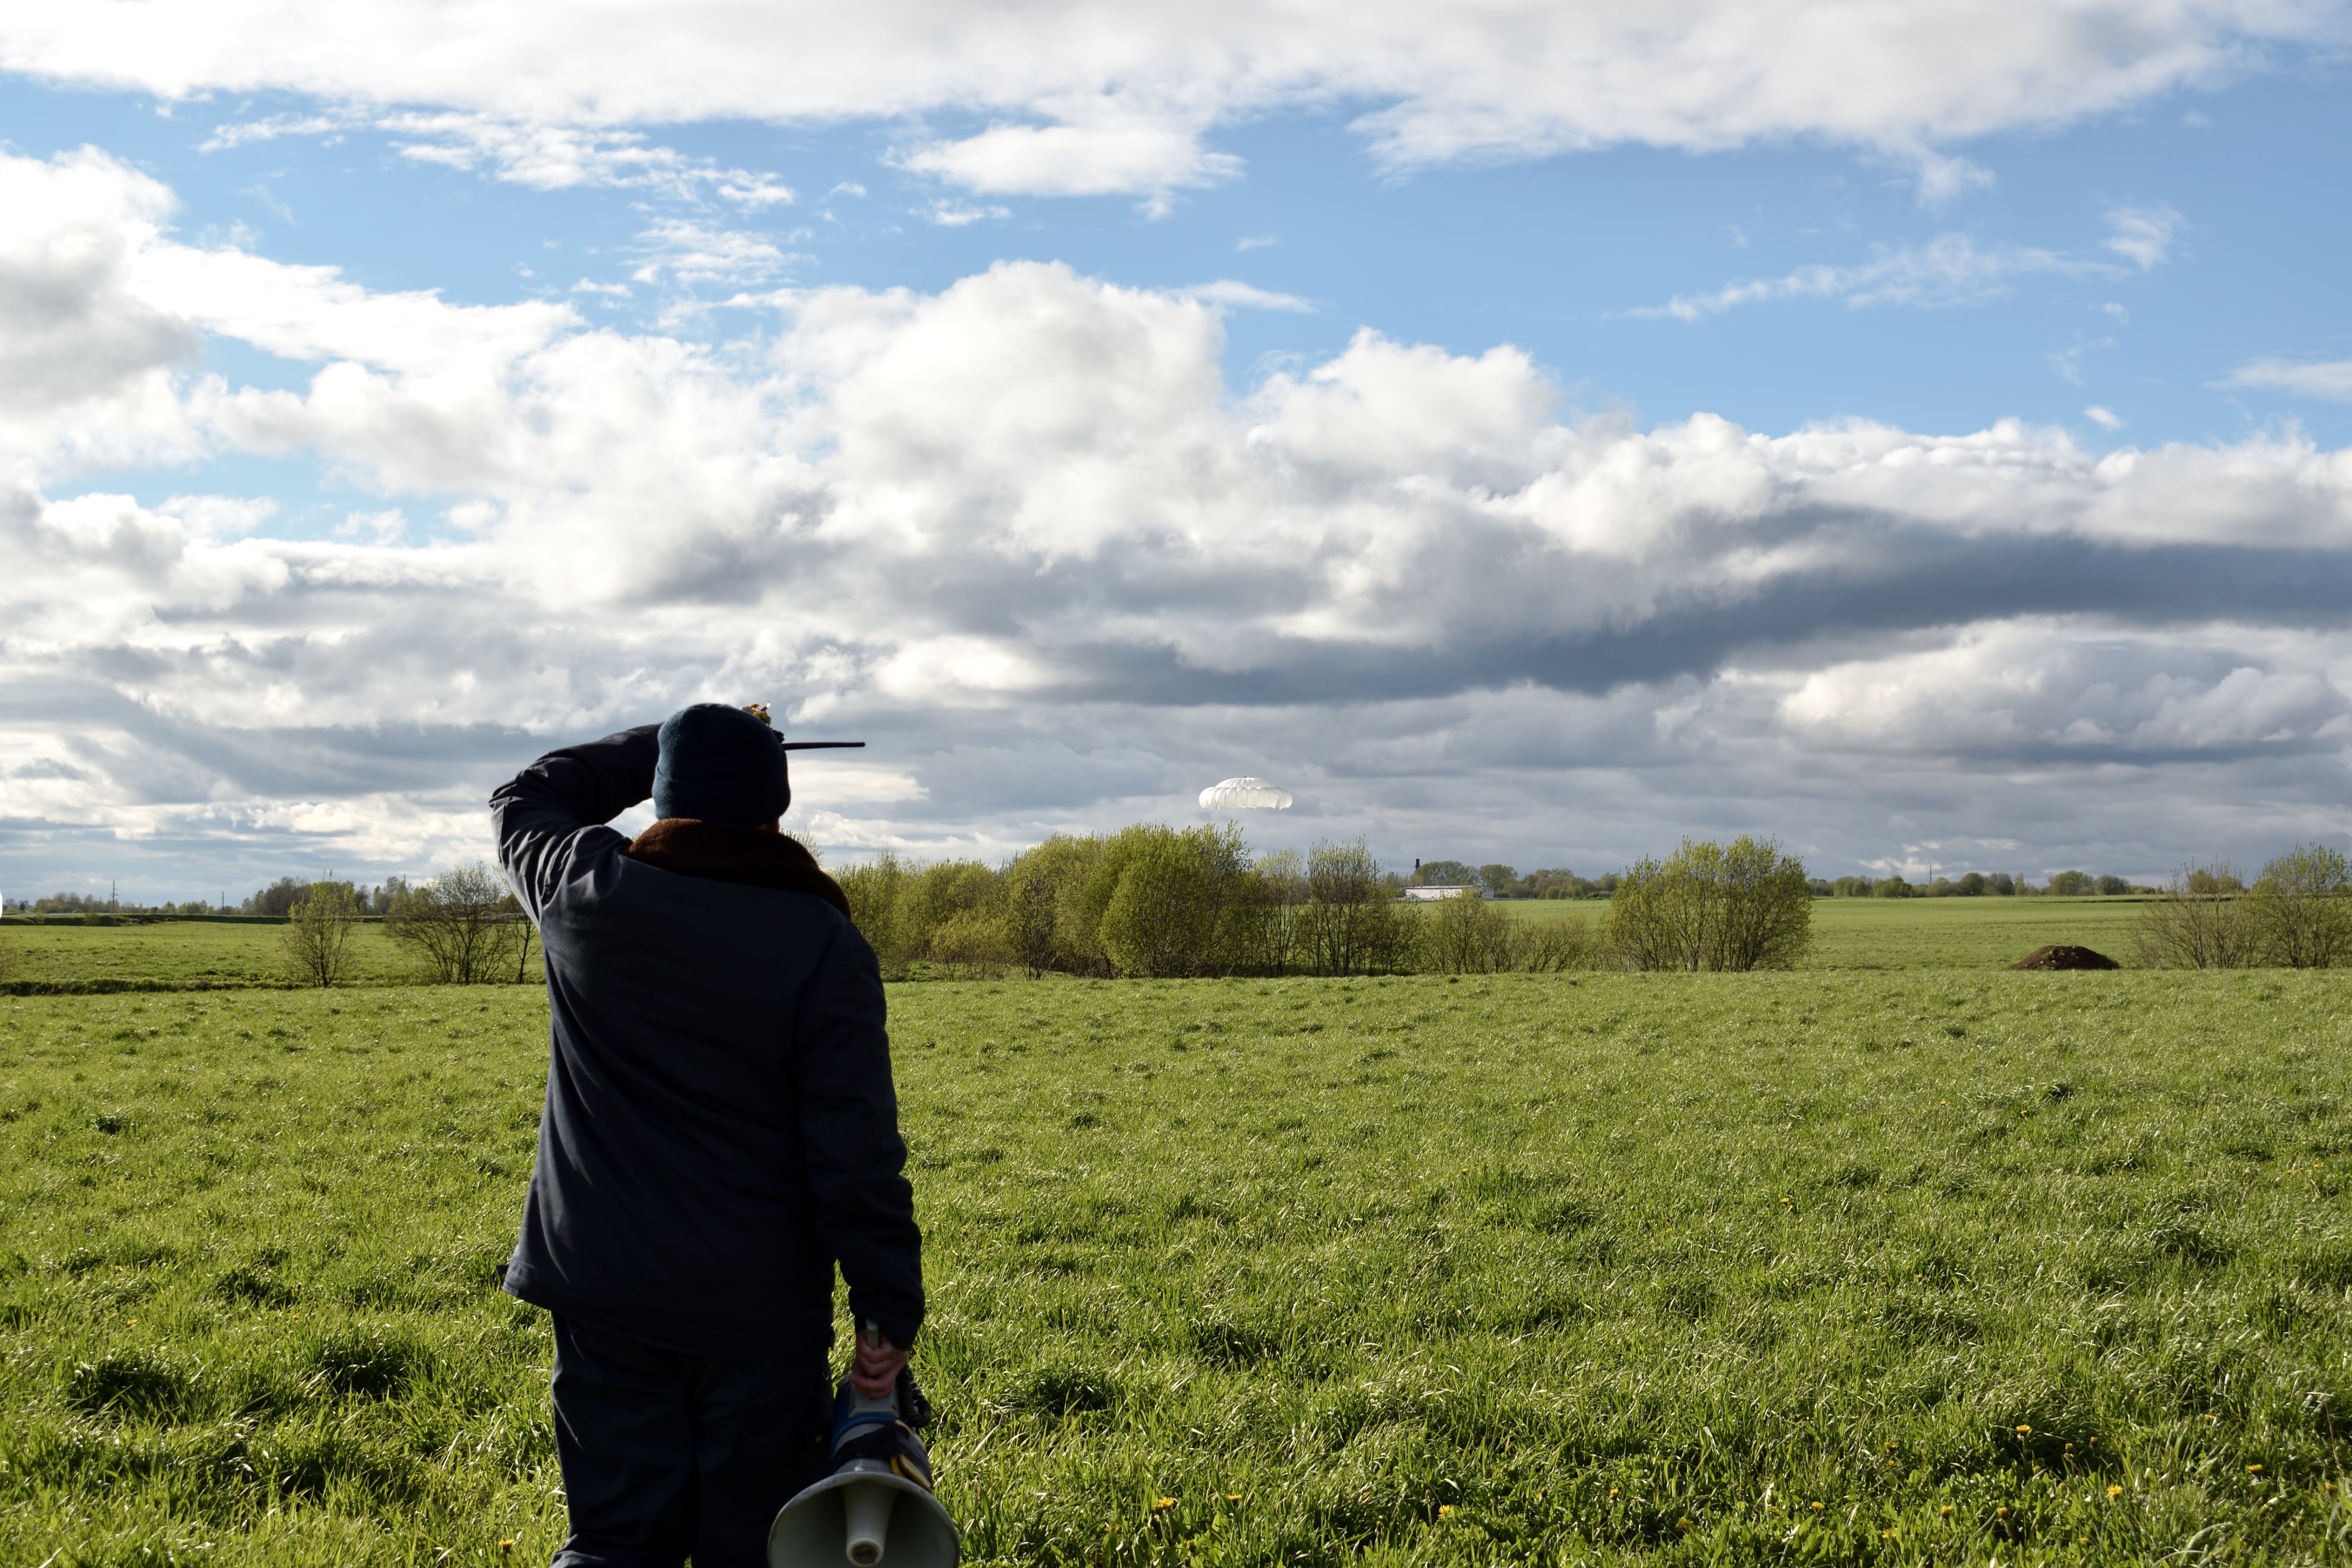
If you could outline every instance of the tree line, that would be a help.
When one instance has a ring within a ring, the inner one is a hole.
[[[1570,915],[1523,920],[1481,897],[1485,881],[1444,882],[1454,862],[1418,866],[1414,883],[1386,871],[1361,839],[1254,856],[1234,827],[1141,825],[1104,835],[1057,835],[998,867],[970,860],[918,864],[890,854],[836,873],[856,924],[889,975],[1024,972],[1119,977],[1532,971],[1604,967],[1738,969],[1791,962],[1809,940],[1811,893],[1801,863],[1770,845],[1744,838],[1728,846],[1687,841],[1666,861],[1647,860],[1610,879],[1609,912],[1599,923]],[[1459,886],[1462,895],[1419,904],[1400,897],[1402,886]]]
[[[1811,883],[1817,895],[1843,897],[2067,896],[2147,894],[2159,891],[2156,887],[2132,884],[2125,878],[2111,874],[2095,875],[2077,870],[2065,870],[2052,874],[2043,887],[2036,889],[2025,876],[2017,873],[1969,872],[1956,878],[1938,876],[1930,883],[1912,883],[1898,873],[1874,878],[1864,874]]]

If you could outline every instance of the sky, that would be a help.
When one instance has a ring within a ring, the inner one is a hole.
[[[1871,8],[1810,3],[1119,5],[611,0],[573,6],[94,0],[0,15],[0,896],[119,888],[125,899],[236,898],[278,875],[425,875],[488,851],[487,793],[537,754],[709,700],[772,703],[789,734],[869,746],[796,758],[791,828],[839,864],[880,852],[1000,860],[1051,833],[1201,820],[1199,789],[1240,773],[1284,784],[1297,805],[1242,819],[1262,849],[1364,837],[1389,864],[1440,857],[1601,873],[1691,836],[1772,835],[1818,873],[2082,868],[2140,877],[2347,836],[2352,623],[2352,5],[1948,0]]]

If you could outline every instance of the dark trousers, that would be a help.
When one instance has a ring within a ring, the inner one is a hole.
[[[696,1568],[765,1568],[767,1532],[778,1511],[798,1490],[820,1478],[831,1403],[828,1364],[820,1351],[796,1362],[765,1364],[682,1354],[610,1333],[557,1314],[552,1387],[557,1437],[571,1530],[553,1568],[677,1568],[690,1556]]]

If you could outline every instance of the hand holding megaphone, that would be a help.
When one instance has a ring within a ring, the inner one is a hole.
[[[961,1542],[951,1520],[932,1494],[929,1457],[916,1430],[929,1420],[929,1405],[906,1370],[907,1354],[870,1322],[863,1326],[851,1374],[836,1395],[832,1447],[833,1473],[797,1494],[776,1517],[769,1539],[769,1568],[878,1568],[887,1556],[893,1568],[956,1568]]]

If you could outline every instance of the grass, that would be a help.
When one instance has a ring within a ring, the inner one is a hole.
[[[131,984],[220,988],[286,986],[282,924],[165,921],[150,925],[57,925],[10,921],[0,926],[0,982],[81,987]],[[380,924],[362,924],[352,939],[352,985],[405,984],[418,977],[418,959],[385,936]],[[530,961],[530,977],[536,981],[541,974],[535,943]]]
[[[2003,969],[2045,944],[2088,946],[2127,966],[2137,964],[2135,937],[2143,901],[2134,898],[1985,897],[1903,899],[1818,898],[1812,904],[1813,946],[1799,967],[1809,969]],[[1578,918],[1598,921],[1609,906],[1601,900],[1513,900],[1498,905],[1520,919]]]
[[[975,1563],[2346,1563],[2352,1322],[2348,981],[2334,975],[1916,973],[926,985],[893,988],[894,1033],[935,1310],[917,1362],[937,1400],[942,1488]],[[544,1002],[522,988],[10,998],[0,1010],[0,1557],[25,1564],[543,1563],[563,1530],[545,1386],[545,1321],[495,1292],[528,1167],[544,1069]]]

